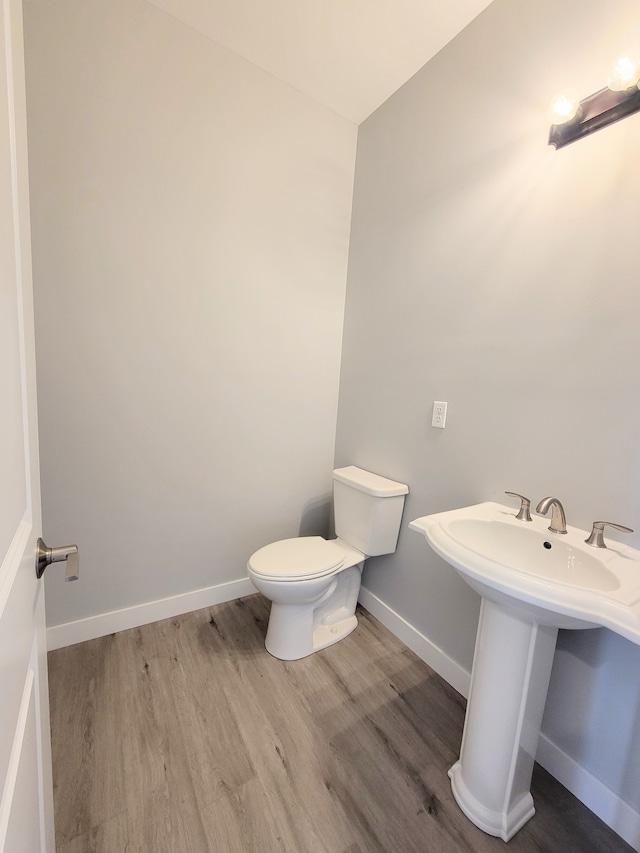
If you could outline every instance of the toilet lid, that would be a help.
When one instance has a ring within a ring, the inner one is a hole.
[[[333,571],[344,562],[344,554],[341,548],[333,542],[317,536],[281,540],[261,548],[250,557],[248,565],[253,572],[266,578],[284,581],[320,577]]]

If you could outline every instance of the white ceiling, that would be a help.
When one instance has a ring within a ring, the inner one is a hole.
[[[355,123],[360,123],[405,82],[488,5],[492,0],[149,0],[156,6],[192,27],[211,39]]]

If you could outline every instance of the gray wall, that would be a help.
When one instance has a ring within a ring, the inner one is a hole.
[[[414,517],[486,500],[510,502],[503,490],[521,491],[535,501],[553,493],[563,500],[571,525],[587,528],[598,517],[630,525],[639,531],[624,541],[640,546],[640,290],[638,272],[640,114],[558,152],[547,146],[547,109],[553,95],[569,84],[586,96],[605,85],[610,64],[629,43],[639,19],[636,0],[518,0],[497,0],[359,128],[336,453],[336,464],[356,464],[411,485],[397,554],[368,563],[363,584],[462,666],[470,670],[480,600],[405,524]],[[561,635],[544,725],[545,734],[585,768],[640,810],[640,649],[603,630]],[[433,400],[449,401],[446,430],[430,428]]]
[[[333,455],[357,127],[141,0],[25,0],[25,17],[44,535],[53,546],[77,540],[81,555],[81,582],[65,586],[62,571],[48,573],[48,622],[53,625],[246,577],[246,560],[254,549],[278,537],[326,531]]]

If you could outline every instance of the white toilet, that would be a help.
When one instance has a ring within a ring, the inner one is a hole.
[[[299,659],[328,646],[347,636],[357,625],[355,611],[360,588],[363,565],[366,557],[393,553],[396,549],[407,486],[350,465],[333,471],[333,492],[336,539],[329,541],[317,536],[282,540],[268,545],[255,552],[248,561],[248,574],[254,585],[272,604],[265,644],[267,651],[275,657],[284,660]]]

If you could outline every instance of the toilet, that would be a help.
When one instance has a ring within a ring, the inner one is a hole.
[[[336,539],[327,540],[319,536],[302,537],[277,541],[256,551],[248,560],[248,574],[256,589],[272,602],[265,646],[270,655],[283,660],[295,660],[305,657],[342,639],[354,630],[357,624],[355,613],[364,562],[367,557],[393,553],[396,549],[407,486],[354,466],[333,470],[333,495]]]

